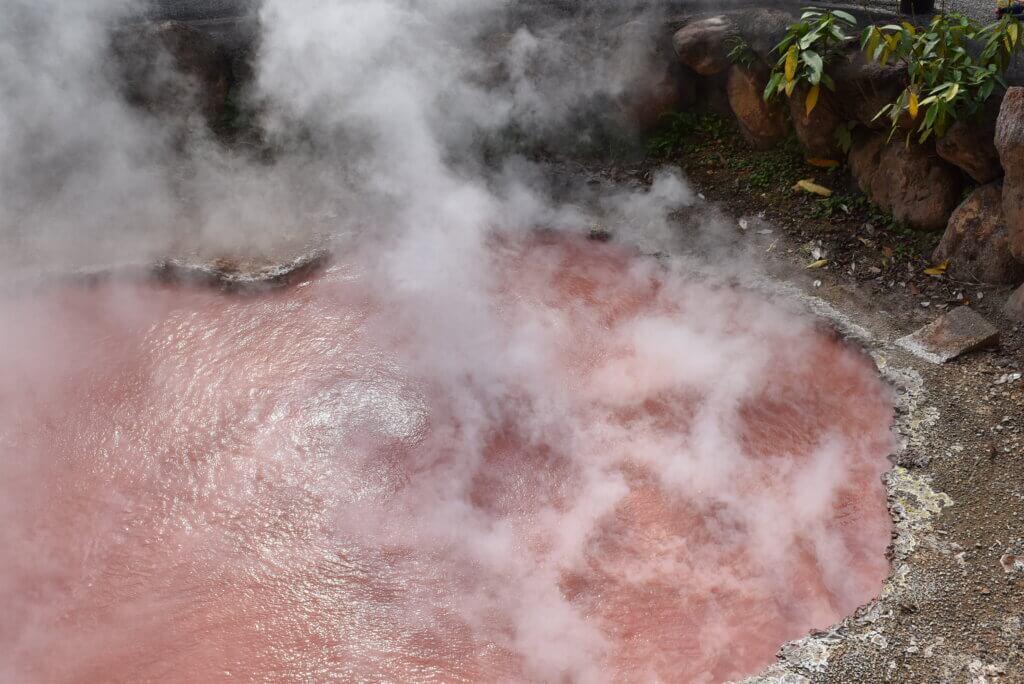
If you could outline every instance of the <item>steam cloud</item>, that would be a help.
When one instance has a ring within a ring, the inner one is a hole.
[[[656,59],[650,40],[661,10],[630,13],[607,31],[585,13],[523,26],[517,4],[502,0],[265,0],[259,14],[264,28],[252,93],[275,153],[271,161],[220,144],[196,116],[175,123],[126,103],[109,58],[109,28],[139,10],[126,0],[78,2],[6,0],[8,19],[0,28],[0,234],[11,263],[71,267],[197,254],[273,251],[279,245],[329,234],[344,257],[324,281],[311,285],[314,319],[283,303],[226,302],[209,293],[184,307],[146,289],[100,288],[88,298],[58,294],[34,300],[11,296],[0,305],[0,321],[19,330],[0,357],[0,511],[9,521],[0,538],[17,559],[0,567],[0,592],[15,619],[0,620],[1,678],[14,682],[62,637],[66,662],[105,666],[87,655],[104,644],[55,628],[67,607],[102,605],[103,591],[75,587],[74,571],[143,532],[128,529],[132,516],[170,526],[182,513],[132,509],[132,490],[168,492],[165,479],[195,478],[167,505],[193,507],[182,527],[153,533],[156,545],[176,543],[206,559],[194,569],[176,566],[173,549],[146,557],[203,586],[203,573],[240,582],[295,562],[333,563],[304,528],[261,541],[252,568],[217,563],[234,530],[217,511],[265,503],[279,524],[305,509],[288,497],[317,499],[331,536],[352,549],[352,560],[403,574],[425,559],[473,572],[412,590],[381,615],[362,615],[414,640],[438,625],[420,611],[433,590],[476,640],[489,672],[541,681],[606,679],[621,635],[606,626],[648,604],[630,590],[587,598],[588,583],[678,591],[668,578],[686,577],[690,593],[709,596],[696,623],[716,674],[736,674],[728,661],[742,605],[758,606],[741,638],[750,638],[794,604],[807,611],[792,624],[822,626],[867,598],[884,567],[885,508],[860,531],[838,533],[843,517],[880,511],[854,502],[849,483],[873,483],[888,445],[884,396],[859,361],[820,341],[811,324],[777,307],[693,282],[656,264],[532,246],[536,227],[578,233],[601,221],[623,238],[653,251],[677,240],[668,215],[695,202],[679,171],[663,169],[646,189],[552,192],[559,167],[522,152],[598,142],[584,122],[623,106]],[[862,434],[830,427],[843,405],[818,386],[805,397],[772,372],[782,360],[792,368],[835,361],[840,367],[822,375],[855,385],[867,408],[848,419]],[[516,482],[499,482],[504,499],[478,499],[479,479],[505,466],[529,488],[531,474],[500,462],[551,448],[549,468],[568,483],[531,482],[541,493],[515,502]],[[143,593],[118,615],[128,626],[153,623],[166,609],[191,626],[189,610],[161,597],[157,580],[142,579]],[[36,503],[40,481],[76,500],[107,484],[112,493],[77,522]],[[103,407],[78,435],[48,408],[68,399]],[[388,447],[407,457],[398,486],[364,472]],[[167,453],[121,451],[106,440],[132,440],[133,430],[166,438]],[[671,664],[638,660],[615,664],[641,682],[665,675]],[[133,414],[143,405],[182,415],[170,427]],[[775,608],[721,597],[729,591],[779,596]],[[108,332],[127,359],[81,349],[81,338],[101,347]],[[55,552],[62,528],[95,542]],[[637,537],[647,514],[664,526],[656,543]],[[414,550],[377,563],[361,555],[375,548]],[[311,600],[311,626],[340,607]],[[211,355],[210,366],[191,367],[193,347]],[[293,362],[302,367],[301,382],[274,370]],[[223,406],[270,406],[256,418]],[[305,661],[281,677],[319,674]],[[223,439],[217,444],[189,441],[204,430]],[[97,443],[83,437],[98,424],[107,431]],[[210,350],[205,333],[228,338]],[[91,374],[109,389],[88,390]],[[77,675],[54,665],[54,679]],[[697,530],[686,546],[679,527]],[[36,535],[23,511],[39,516]]]

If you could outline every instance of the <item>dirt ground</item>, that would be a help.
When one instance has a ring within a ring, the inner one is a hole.
[[[903,449],[892,457],[896,467],[886,478],[896,530],[890,551],[894,570],[879,599],[832,629],[781,648],[779,665],[750,682],[1024,682],[1024,559],[1024,523],[1024,380],[1019,380],[1024,358],[1024,325],[1006,319],[1001,310],[1010,289],[963,282],[924,273],[939,235],[907,232],[868,204],[842,168],[827,170],[806,164],[795,144],[770,152],[750,152],[727,124],[707,116],[662,160],[681,165],[705,199],[736,219],[735,240],[752,242],[774,272],[799,289],[809,307],[832,319],[836,327],[865,347],[899,395],[896,425]],[[952,307],[966,304],[980,312],[1002,332],[1000,349],[968,355],[942,366],[918,359],[893,343]],[[798,179],[812,179],[836,192],[827,199],[792,189]]]

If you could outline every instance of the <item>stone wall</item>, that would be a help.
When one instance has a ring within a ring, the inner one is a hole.
[[[724,90],[731,111],[745,139],[756,149],[769,149],[793,131],[810,158],[843,158],[835,137],[838,126],[854,122],[856,133],[845,159],[859,188],[878,206],[891,212],[903,225],[919,230],[946,231],[934,257],[937,263],[949,260],[949,274],[961,280],[1018,286],[1024,279],[1024,88],[1015,87],[995,94],[972,120],[956,122],[940,139],[920,144],[908,134],[915,124],[909,120],[902,124],[907,134],[889,135],[889,120],[875,115],[903,91],[907,78],[903,68],[866,63],[858,45],[852,45],[827,69],[835,83],[835,92],[824,90],[810,116],[804,110],[802,93],[796,91],[790,100],[766,104],[761,97],[777,56],[771,52],[798,16],[784,9],[748,9],[700,14],[685,19],[674,35],[673,46],[690,91]],[[1007,314],[1024,321],[1024,284],[1007,303]],[[740,64],[730,59],[730,48],[738,38],[750,48]],[[963,200],[964,187],[980,185]]]

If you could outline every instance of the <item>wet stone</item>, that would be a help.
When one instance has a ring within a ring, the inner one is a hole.
[[[968,307],[959,307],[949,312],[912,334],[897,341],[899,346],[932,363],[944,363],[968,353],[997,346],[999,342],[999,331],[983,317]]]

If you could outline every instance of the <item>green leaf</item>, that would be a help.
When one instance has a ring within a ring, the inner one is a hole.
[[[799,46],[801,50],[805,50],[810,47],[813,43],[821,37],[821,28],[811,32],[810,32],[802,37],[799,42]]]
[[[838,10],[832,10],[832,14],[841,20],[851,25],[856,25],[856,19],[850,14],[844,11]]]
[[[816,85],[820,83],[823,70],[823,61],[821,57],[817,52],[810,50],[806,50],[801,53],[801,60],[807,65],[811,72],[808,79],[812,85]]]
[[[766,101],[771,100],[778,92],[784,76],[782,72],[777,71],[772,74],[764,91],[763,98]]]
[[[796,40],[796,36],[790,33],[786,35],[783,39],[773,50],[776,53],[784,56],[784,54],[788,49],[789,46]]]

